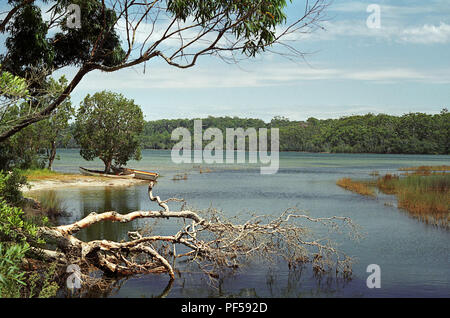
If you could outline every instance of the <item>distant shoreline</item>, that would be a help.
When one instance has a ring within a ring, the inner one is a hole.
[[[433,156],[446,156],[450,155],[450,153],[394,153],[372,152],[314,152],[308,151],[288,150],[283,150],[279,153],[292,153],[315,154],[323,154],[342,155],[346,155],[344,154],[351,155],[419,155],[426,156],[424,155]],[[158,151],[162,150],[167,151],[171,151],[171,148],[143,148],[140,150]],[[78,150],[81,148],[57,148],[57,150]],[[204,150],[203,148],[198,150]],[[245,151],[248,152],[247,148]]]

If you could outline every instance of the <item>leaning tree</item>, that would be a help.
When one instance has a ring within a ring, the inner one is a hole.
[[[92,71],[112,72],[146,63],[156,59],[162,59],[170,66],[178,68],[189,68],[194,66],[203,55],[215,56],[227,62],[236,62],[243,58],[250,58],[268,50],[299,56],[303,54],[289,44],[296,37],[292,34],[311,32],[320,26],[328,0],[304,1],[305,7],[288,18],[286,12],[289,1],[285,0],[78,0],[45,0],[47,7],[45,12],[32,0],[8,0],[10,8],[3,16],[0,25],[0,32],[6,33],[6,51],[0,58],[3,70],[27,79],[31,96],[42,94],[41,83],[54,72],[67,66],[76,67],[76,72],[65,90],[44,107],[35,107],[35,111],[20,117],[7,125],[0,123],[0,143],[25,127],[50,115],[71,93],[85,75]],[[74,5],[78,6],[80,15],[76,16],[77,10],[68,12]],[[71,19],[80,19],[74,26]]]

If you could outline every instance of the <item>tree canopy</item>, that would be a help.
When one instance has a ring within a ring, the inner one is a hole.
[[[444,108],[440,114],[411,113],[400,116],[394,116],[383,114],[373,114],[349,116],[336,119],[322,119],[310,118],[306,121],[296,121],[283,117],[277,116],[267,123],[259,119],[230,117],[210,117],[202,119],[203,129],[218,128],[225,134],[227,128],[279,128],[280,144],[280,151],[332,152],[337,153],[395,153],[418,154],[449,154],[450,126],[450,114]],[[142,140],[144,148],[159,149],[171,149],[176,142],[171,139],[171,132],[178,127],[186,127],[193,133],[194,119],[163,119],[155,121],[150,121],[145,124]]]
[[[0,169],[9,169],[14,167],[23,169],[44,167],[46,164],[50,170],[56,157],[56,145],[64,146],[70,137],[66,132],[69,125],[69,121],[73,115],[73,110],[70,98],[67,98],[57,109],[36,124],[28,126],[5,141],[0,143]],[[29,88],[23,78],[13,76],[7,72],[3,72],[3,76],[11,81],[9,82],[3,82],[2,89],[11,93],[5,95],[3,107],[0,113],[0,125],[2,128],[12,123],[16,122],[28,114],[33,112],[34,108],[42,108],[46,106],[50,100],[62,92],[67,86],[67,79],[63,76],[58,80],[51,78],[42,84],[42,93],[40,96],[30,97],[27,93]],[[8,86],[14,86],[13,90]]]
[[[81,147],[80,154],[84,159],[89,160],[99,157],[105,163],[105,172],[109,172],[113,161],[115,165],[120,166],[125,165],[128,160],[133,159],[140,160],[140,143],[139,136],[142,131],[144,123],[143,114],[139,106],[135,104],[133,100],[127,99],[121,94],[106,91],[102,91],[93,95],[87,95],[77,111],[75,126],[75,138]]]

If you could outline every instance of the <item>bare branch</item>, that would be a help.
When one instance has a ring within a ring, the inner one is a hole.
[[[238,268],[255,257],[264,260],[272,261],[276,258],[283,258],[290,268],[294,269],[310,262],[315,272],[320,274],[333,269],[344,275],[351,273],[351,259],[339,251],[328,238],[314,238],[308,227],[296,221],[312,222],[324,225],[331,230],[339,232],[343,229],[359,237],[358,227],[348,218],[335,216],[323,218],[314,218],[297,209],[288,209],[277,217],[260,215],[253,215],[242,223],[235,223],[225,217],[218,210],[210,209],[201,213],[188,210],[170,211],[167,201],[184,201],[173,198],[162,201],[159,196],[154,196],[152,192],[155,183],[151,182],[148,189],[149,199],[158,203],[162,211],[136,211],[123,215],[113,211],[98,214],[93,212],[81,220],[72,224],[49,228],[45,227],[40,228],[40,233],[56,245],[59,251],[44,251],[48,258],[56,258],[63,260],[88,263],[114,275],[130,275],[138,273],[168,273],[171,279],[175,279],[176,260],[181,259],[197,264],[210,278],[219,277],[224,270]],[[107,221],[126,223],[140,218],[149,219],[158,219],[163,218],[184,220],[184,225],[173,235],[156,235],[152,233],[131,232],[127,233],[131,240],[123,242],[117,242],[106,240],[82,241],[72,235],[97,223]],[[182,246],[178,255],[175,246]],[[171,265],[168,260],[171,256],[175,262]],[[186,219],[191,222],[186,225]]]

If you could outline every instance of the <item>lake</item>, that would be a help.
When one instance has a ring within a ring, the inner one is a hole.
[[[355,258],[352,280],[344,281],[333,276],[318,279],[307,266],[301,273],[289,271],[288,266],[282,262],[268,266],[253,263],[221,281],[219,286],[211,286],[205,276],[198,272],[181,267],[181,275],[169,287],[167,274],[139,275],[120,282],[120,287],[108,294],[94,296],[123,297],[224,297],[228,296],[245,297],[450,297],[450,231],[428,225],[410,217],[407,213],[396,208],[394,196],[380,195],[374,199],[361,196],[345,190],[335,185],[338,178],[371,179],[369,173],[375,170],[381,173],[396,172],[398,168],[409,166],[450,164],[450,156],[412,155],[332,154],[280,153],[280,169],[276,175],[261,175],[258,166],[248,164],[218,165],[201,165],[210,169],[211,173],[201,173],[190,164],[177,165],[171,162],[170,151],[158,150],[144,150],[141,162],[130,161],[128,166],[139,169],[158,171],[161,175],[153,192],[162,198],[177,197],[186,199],[190,207],[205,209],[211,206],[223,210],[227,216],[240,215],[244,217],[252,212],[276,215],[293,206],[307,211],[312,217],[347,216],[363,228],[364,238],[359,241],[350,240],[342,236],[333,237],[340,244],[339,248],[348,255]],[[124,213],[136,210],[158,209],[157,205],[148,200],[146,184],[124,188],[63,188],[38,192],[38,196],[54,191],[62,200],[68,215],[57,220],[61,224],[73,222],[94,211],[99,212],[113,210]],[[138,220],[128,224],[102,223],[80,232],[77,236],[83,240],[104,239],[125,240],[127,231],[143,227],[148,221]],[[55,162],[54,169],[58,171],[77,172],[79,166],[92,167],[103,167],[100,161],[86,162],[79,155],[79,151],[72,149],[57,150],[61,160]],[[381,289],[369,289],[366,285],[366,280],[369,275],[366,271],[368,264],[378,264],[381,269]],[[155,229],[164,234],[172,233],[176,228],[177,222],[166,223],[162,222]],[[172,181],[173,176],[186,171],[188,180]]]

